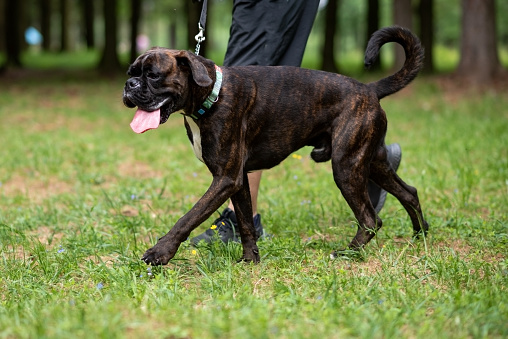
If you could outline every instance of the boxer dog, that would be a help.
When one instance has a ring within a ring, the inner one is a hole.
[[[423,64],[423,49],[418,38],[406,29],[394,26],[381,29],[372,35],[365,53],[365,63],[367,67],[375,61],[383,44],[394,41],[404,47],[406,58],[403,67],[394,74],[375,82],[365,84],[346,76],[320,71],[284,66],[219,67],[212,61],[187,51],[153,48],[138,57],[128,70],[129,78],[126,82],[123,94],[123,102],[128,108],[138,107],[130,127],[137,133],[156,128],[175,112],[183,113],[185,127],[196,156],[207,166],[213,177],[210,187],[189,212],[179,219],[171,230],[143,255],[142,260],[151,265],[165,265],[176,253],[181,243],[187,239],[192,231],[211,216],[230,197],[237,217],[243,250],[242,260],[259,262],[260,258],[254,226],[247,172],[272,168],[303,146],[313,146],[310,156],[317,162],[331,161],[334,180],[358,221],[358,231],[347,248],[357,251],[367,244],[383,224],[369,200],[367,185],[369,179],[397,198],[410,216],[415,237],[428,231],[428,225],[423,216],[416,189],[406,184],[396,173],[387,160],[385,141],[388,120],[379,100],[404,88],[416,77]]]

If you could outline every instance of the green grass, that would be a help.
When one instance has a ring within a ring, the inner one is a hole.
[[[39,72],[34,77],[23,73],[0,82],[0,134],[2,143],[0,173],[0,338],[115,338],[158,337],[181,338],[333,338],[342,337],[365,338],[500,338],[508,336],[508,207],[508,99],[502,90],[483,92],[444,90],[439,79],[420,78],[408,89],[383,101],[389,120],[388,142],[400,142],[404,157],[398,174],[418,189],[425,214],[432,228],[426,240],[412,242],[409,218],[391,196],[381,214],[385,224],[360,259],[329,260],[330,251],[345,246],[355,233],[355,219],[334,185],[329,164],[314,164],[309,157],[309,148],[299,151],[278,167],[264,173],[260,195],[262,221],[271,238],[259,242],[262,258],[260,265],[235,264],[242,252],[239,244],[219,245],[195,250],[186,243],[167,267],[148,269],[138,258],[184,214],[208,187],[211,178],[204,165],[197,161],[186,138],[181,116],[175,115],[159,130],[136,136],[128,126],[134,112],[122,106],[121,95],[124,78],[96,80],[93,75],[64,73],[51,77]],[[208,222],[193,233],[207,229]]]
[[[78,52],[52,52],[33,50],[28,50],[22,53],[21,61],[23,66],[27,68],[41,68],[45,69],[58,68],[64,69],[89,68],[93,68],[99,63],[100,57],[100,50],[87,50],[85,49]]]

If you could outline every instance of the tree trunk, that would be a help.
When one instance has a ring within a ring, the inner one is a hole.
[[[117,51],[117,0],[103,0],[103,9],[105,24],[105,44],[101,60],[99,64],[99,70],[105,74],[112,74],[122,69],[121,68]]]
[[[84,31],[87,49],[92,49],[95,47],[94,26],[94,0],[82,0],[82,6],[84,22]]]
[[[393,13],[394,23],[399,26],[407,28],[412,30],[412,22],[413,24],[412,15],[412,0],[393,0]],[[405,61],[405,53],[403,49],[399,44],[395,44],[395,62],[394,67],[399,70],[403,65]]]
[[[4,52],[5,50],[5,33],[2,32],[5,32],[5,17],[7,16],[2,13],[6,13],[6,7],[5,0],[0,0],[0,52]]]
[[[177,49],[177,31],[179,26],[177,26],[177,15],[180,11],[184,12],[183,6],[180,6],[181,10],[176,11],[178,10],[175,8],[170,11],[168,19],[168,30],[169,36],[168,47],[172,49]]]
[[[7,66],[20,67],[22,66],[20,57],[21,51],[21,31],[19,23],[21,20],[22,1],[15,0],[17,1],[8,0],[5,6],[5,37],[7,57],[6,64]]]
[[[475,85],[484,85],[494,80],[502,69],[500,63],[497,49],[495,0],[462,0],[462,19],[461,52],[460,62],[457,70],[457,74]]]
[[[42,50],[49,51],[51,47],[51,0],[40,0],[40,7],[41,33],[43,37],[42,46]]]
[[[130,63],[134,62],[137,57],[138,52],[137,49],[137,38],[139,31],[139,24],[141,16],[141,0],[131,0],[131,19],[130,44],[131,42],[130,51]]]
[[[169,48],[174,49],[178,48],[177,47],[177,26],[175,21],[171,21],[169,24]]]
[[[424,63],[423,72],[427,73],[431,73],[434,71],[433,56],[434,32],[433,7],[433,0],[420,0],[419,10],[420,18],[420,38],[424,48],[425,48],[425,59]]]
[[[60,0],[60,12],[61,16],[60,29],[61,36],[60,47],[60,51],[64,52],[65,51],[69,51],[69,28],[70,30],[69,21],[69,13],[69,4],[68,0]]]
[[[379,0],[367,0],[367,28],[366,45],[374,32],[379,29]],[[381,63],[379,57],[369,69],[373,71],[377,71],[381,69]]]
[[[6,28],[5,21],[6,17],[7,16],[2,13],[6,13],[6,0],[0,0],[0,52],[5,52],[6,48],[6,44],[5,42],[6,36],[5,32]],[[0,74],[2,70],[2,65],[0,65]]]
[[[325,24],[324,41],[322,53],[323,56],[321,69],[325,71],[331,72],[338,73],[338,68],[335,62],[335,35],[337,28],[337,12],[339,4],[339,0],[329,0],[325,10]]]

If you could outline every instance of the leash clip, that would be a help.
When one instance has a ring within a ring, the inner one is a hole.
[[[204,27],[200,24],[202,23],[198,23],[199,32],[195,37],[196,43],[197,41],[195,52],[196,55],[199,55],[200,47],[200,43],[206,40],[206,38],[204,34]]]

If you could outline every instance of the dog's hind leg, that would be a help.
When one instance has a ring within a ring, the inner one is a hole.
[[[378,150],[371,164],[370,175],[370,179],[382,188],[397,198],[409,215],[413,226],[414,236],[418,237],[422,232],[426,234],[429,227],[423,216],[416,188],[406,184],[396,173],[387,160],[386,149],[383,147]]]
[[[362,148],[358,148],[351,145],[347,139],[342,141],[338,141],[334,144],[335,154],[332,155],[332,167],[335,182],[354,214],[358,222],[358,229],[356,234],[348,246],[349,249],[358,250],[367,244],[375,235],[382,225],[382,221],[377,215],[368,195],[367,185],[368,183],[368,145]],[[349,148],[347,152],[342,151]]]
[[[368,196],[367,187],[367,180],[363,179],[361,174],[354,170],[350,171],[345,167],[346,165],[342,163],[337,171],[334,165],[334,175],[335,181],[341,192],[354,214],[358,222],[358,226],[357,233],[348,246],[349,249],[358,250],[364,246],[375,236],[377,231],[382,227],[382,220],[377,216]]]
[[[256,242],[257,238],[253,218],[252,204],[247,173],[244,173],[242,188],[234,194],[231,198],[235,211],[236,217],[238,222],[243,250],[243,255],[240,261],[250,261],[256,263],[260,261],[259,251]]]

